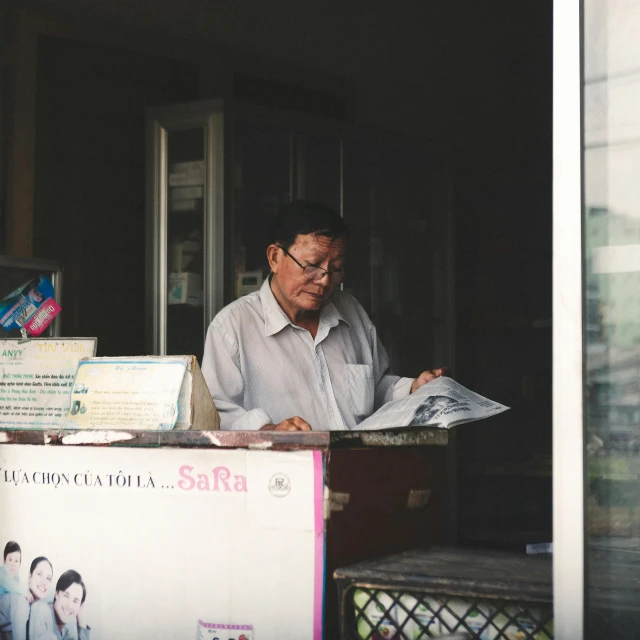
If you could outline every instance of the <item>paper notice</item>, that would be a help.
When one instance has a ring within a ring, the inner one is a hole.
[[[78,366],[68,414],[64,424],[64,428],[81,428],[144,429],[167,430],[174,428],[178,415],[178,399],[189,358],[185,356],[168,356],[153,358],[98,358],[83,360]]]
[[[0,422],[3,428],[55,428],[59,427],[70,405],[70,395],[78,363],[82,358],[95,355],[96,338],[67,338],[65,339],[36,339],[25,342],[18,339],[8,339],[0,340]]]

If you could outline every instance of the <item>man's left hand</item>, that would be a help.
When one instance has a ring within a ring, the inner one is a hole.
[[[418,377],[414,379],[411,388],[411,393],[415,392],[418,389],[425,384],[443,375],[448,375],[448,370],[446,366],[441,368],[433,369],[423,371]]]

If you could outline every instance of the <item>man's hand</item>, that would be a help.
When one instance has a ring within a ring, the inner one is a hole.
[[[423,371],[413,382],[411,388],[411,393],[415,392],[418,389],[425,384],[443,375],[448,375],[448,370],[446,366],[441,368],[433,369]]]
[[[310,425],[300,417],[296,416],[291,418],[287,419],[276,425],[272,424],[268,424],[262,427],[260,430],[271,431],[312,431]]]

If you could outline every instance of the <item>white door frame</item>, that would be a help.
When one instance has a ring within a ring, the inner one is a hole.
[[[585,636],[585,545],[583,399],[582,204],[582,180],[581,37],[581,2],[577,0],[555,0],[553,20],[553,331],[553,541],[554,633],[556,640],[580,640]]]

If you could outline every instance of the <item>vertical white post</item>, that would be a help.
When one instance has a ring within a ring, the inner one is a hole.
[[[555,633],[556,640],[579,640],[584,637],[585,587],[585,534],[583,433],[582,246],[582,150],[580,1],[576,0],[554,0],[553,123],[553,518],[554,566],[553,570]]]

